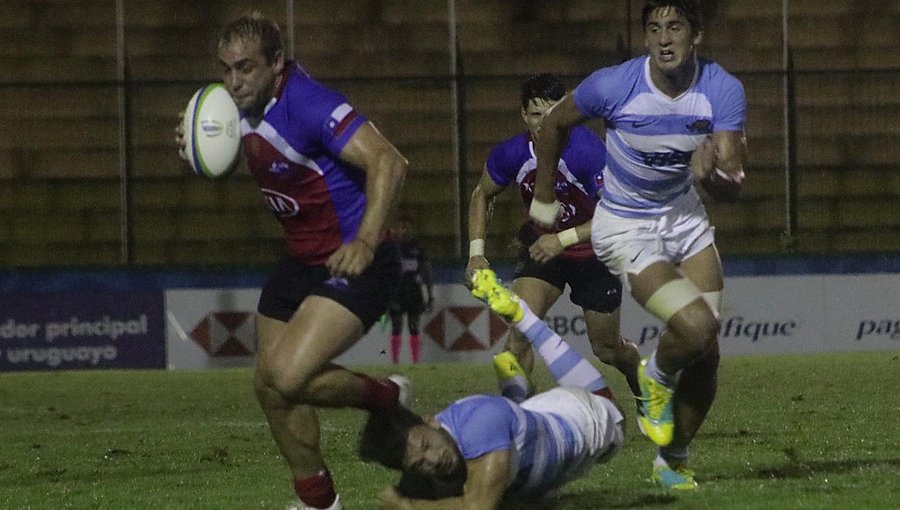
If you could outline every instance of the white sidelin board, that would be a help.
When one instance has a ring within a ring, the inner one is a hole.
[[[884,350],[900,350],[900,274],[868,274],[864,275],[825,275],[734,277],[726,279],[720,343],[722,355],[836,352]],[[241,348],[254,348],[252,320],[242,322],[239,313],[253,318],[260,289],[181,289],[166,291],[168,366],[174,369],[252,365],[253,355],[240,356]],[[435,285],[435,307],[420,318],[421,362],[487,362],[503,345],[505,326],[498,320],[460,284]],[[390,323],[379,322],[355,346],[338,358],[337,362],[348,365],[389,364]],[[569,302],[567,292],[547,313],[546,322],[584,355],[591,355],[580,309]],[[638,343],[642,354],[647,354],[656,346],[662,325],[627,296],[622,307],[622,334]],[[410,363],[408,338],[404,330],[401,363]]]

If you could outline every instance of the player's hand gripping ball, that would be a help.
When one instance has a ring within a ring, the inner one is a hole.
[[[191,98],[184,113],[183,129],[185,145],[184,152],[193,170],[199,175],[214,179],[222,178],[231,174],[237,166],[241,138],[240,127],[240,119],[237,107],[221,83],[213,83],[199,89]]]

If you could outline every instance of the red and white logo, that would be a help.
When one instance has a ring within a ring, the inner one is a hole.
[[[196,325],[189,335],[192,340],[206,351],[212,357],[233,357],[252,356],[256,351],[256,339],[254,314],[247,312],[215,312],[210,314]]]
[[[299,204],[291,197],[277,191],[266,188],[259,188],[263,194],[264,200],[269,209],[273,211],[275,215],[282,218],[293,217],[299,213]]]
[[[442,309],[432,318],[424,328],[424,332],[436,343],[447,351],[479,351],[490,350],[499,341],[503,338],[508,328],[506,323],[483,306],[456,306]]]

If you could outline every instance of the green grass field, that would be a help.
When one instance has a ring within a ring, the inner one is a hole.
[[[282,509],[292,498],[290,480],[253,399],[248,369],[195,372],[119,371],[0,374],[0,509]],[[876,353],[725,358],[722,365],[719,398],[692,448],[692,465],[702,486],[692,494],[662,492],[647,480],[655,447],[638,433],[630,412],[626,447],[619,456],[563,490],[557,509],[643,508],[774,509],[900,509],[900,351]],[[322,414],[326,455],[347,509],[376,509],[378,491],[395,478],[389,471],[355,460],[357,434],[364,413],[350,410],[326,410]],[[415,383],[414,409],[424,413],[437,411],[448,402],[470,392],[495,392],[491,367],[464,363],[400,367]],[[603,367],[618,395],[626,395],[622,378]],[[546,390],[551,381],[542,367],[537,367],[535,381]],[[385,375],[391,368],[378,366],[369,372]]]

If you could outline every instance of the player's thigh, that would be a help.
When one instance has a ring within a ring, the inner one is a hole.
[[[284,335],[288,325],[287,322],[283,321],[257,313],[256,318],[257,359],[258,363],[266,360],[270,351]]]
[[[263,315],[264,314],[256,314],[256,335],[257,343],[256,364],[254,374],[254,387],[257,398],[263,405],[264,409],[283,408],[284,404],[278,393],[272,390],[272,373],[268,365],[275,345],[284,337],[284,333],[287,329],[287,322]]]
[[[360,318],[343,305],[329,298],[312,294],[303,301],[284,329],[281,336],[268,351],[266,357],[266,367],[273,375],[278,386],[288,388],[302,387],[332,360],[347,350],[359,340],[364,332],[363,324]]]
[[[532,277],[519,277],[513,281],[511,288],[516,295],[525,302],[532,311],[539,317],[543,317],[552,305],[558,300],[562,293],[561,289],[548,282],[538,278]]]
[[[566,278],[559,259],[555,259],[545,263],[539,263],[531,258],[528,249],[531,239],[528,235],[528,229],[524,227],[519,231],[519,237],[522,247],[518,255],[518,262],[513,283],[511,287],[536,315],[542,317],[561,295],[566,285]]]
[[[680,268],[683,274],[695,284],[701,292],[714,292],[722,290],[723,286],[723,274],[720,257],[715,244],[711,244],[695,254],[686,259],[680,264]]]
[[[710,341],[714,339],[718,324],[715,313],[707,303],[702,293],[691,280],[683,276],[675,266],[667,262],[658,262],[651,265],[639,274],[629,276],[632,294],[637,302],[648,311],[665,322],[666,326],[680,339],[688,342],[682,345],[699,351],[709,348]]]
[[[631,289],[631,294],[641,306],[645,306],[651,296],[664,285],[672,281],[681,279],[682,275],[673,263],[665,261],[658,261],[651,264],[640,272],[635,274],[628,274],[628,282]]]

